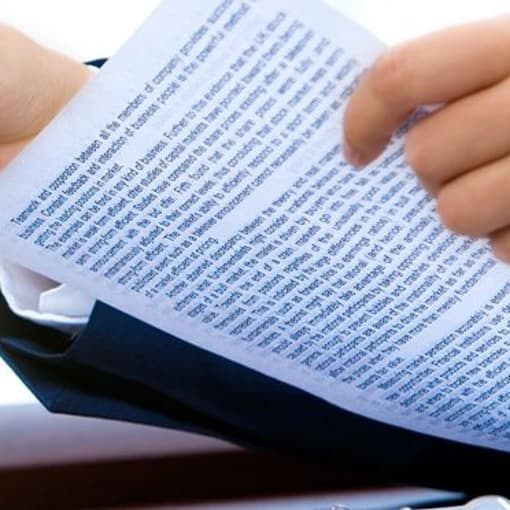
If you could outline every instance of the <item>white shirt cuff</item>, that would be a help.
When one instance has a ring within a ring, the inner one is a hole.
[[[67,285],[55,282],[32,271],[5,260],[0,260],[0,286],[4,296],[11,310],[20,317],[44,326],[54,327],[66,332],[72,333],[86,325],[95,302],[94,299]]]

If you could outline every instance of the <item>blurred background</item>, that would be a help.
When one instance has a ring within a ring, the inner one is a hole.
[[[0,20],[16,26],[41,42],[82,61],[112,55],[158,4],[159,0],[48,0],[2,0],[0,10]],[[510,0],[430,0],[422,1],[396,0],[325,0],[331,5],[355,19],[387,44],[394,44],[423,33],[449,25],[498,15],[510,12]],[[33,398],[5,365],[0,360],[0,406],[33,403]]]

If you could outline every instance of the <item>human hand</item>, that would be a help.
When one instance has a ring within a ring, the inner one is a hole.
[[[367,165],[383,151],[396,128],[419,106],[440,104],[440,108],[416,124],[409,132],[405,146],[407,159],[430,194],[436,197],[439,214],[445,226],[456,233],[476,237],[489,237],[495,256],[510,263],[510,16],[484,22],[462,26],[439,32],[391,49],[378,60],[361,81],[347,108],[344,123],[344,150],[346,158],[356,166]]]
[[[0,24],[0,169],[4,168],[23,148],[59,111],[85,83],[91,75],[91,71],[85,66],[51,50],[43,47],[8,25]]]

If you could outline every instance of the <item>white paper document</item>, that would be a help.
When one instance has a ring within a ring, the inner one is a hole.
[[[361,75],[383,48],[371,35],[316,0],[189,0],[185,2],[164,1],[154,15],[33,144],[0,177],[0,247],[2,254],[58,281],[66,282],[121,310],[187,341],[314,394],[340,407],[385,422],[450,439],[510,451],[510,268],[493,260],[486,244],[454,236],[440,226],[434,207],[403,159],[404,130],[396,136],[385,155],[363,172],[353,170],[341,157],[341,118],[347,102]]]

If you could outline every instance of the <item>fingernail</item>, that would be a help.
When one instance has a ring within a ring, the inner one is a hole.
[[[361,154],[352,147],[348,141],[344,139],[343,144],[343,151],[345,159],[355,167],[362,167],[362,158]]]

